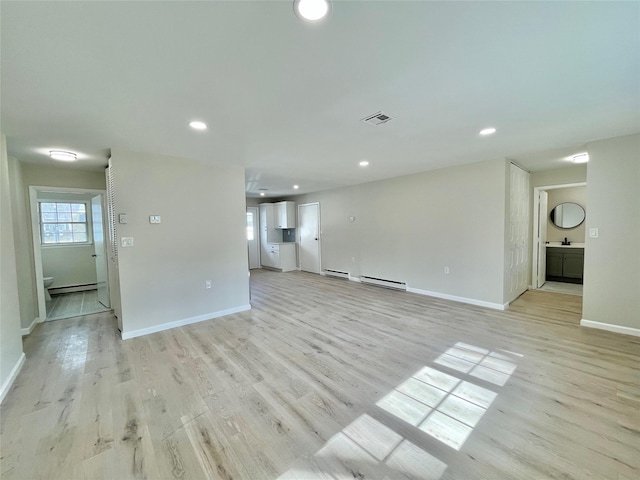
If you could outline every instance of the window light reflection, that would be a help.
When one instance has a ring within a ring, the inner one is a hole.
[[[301,459],[290,469],[277,480],[296,480],[305,479],[322,480],[349,478],[381,478],[385,476],[396,479],[400,475],[404,478],[413,479],[438,480],[446,470],[447,465],[406,439],[390,428],[365,414],[359,417],[329,440],[313,457]]]
[[[496,392],[469,381],[469,377],[476,377],[499,386],[503,386],[517,367],[513,360],[521,355],[503,350],[497,352],[459,342],[434,361],[439,364],[468,375],[465,380],[426,365],[375,404],[387,412],[456,450],[461,448],[497,396]],[[410,479],[439,480],[447,468],[447,464],[407,440],[397,432],[368,415],[363,414],[329,440],[315,455],[301,458],[278,480],[297,480],[301,479],[330,480],[346,478],[396,478],[400,475]]]
[[[461,448],[497,395],[494,391],[479,386],[471,382],[430,367],[425,366],[379,401],[376,405],[402,420],[416,427],[445,444],[457,450]],[[498,352],[459,342],[435,360],[435,363],[500,386],[504,385],[517,367],[511,360],[522,355],[504,351]]]

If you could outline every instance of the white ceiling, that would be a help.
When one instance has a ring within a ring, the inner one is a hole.
[[[294,15],[291,1],[224,2],[51,2],[1,1],[1,129],[7,136],[9,153],[24,161],[51,164],[45,153],[54,148],[79,152],[76,168],[103,168],[110,149],[115,147],[245,166],[248,196],[256,196],[261,187],[271,196],[292,194],[296,182],[302,193],[489,159],[512,158],[533,171],[567,165],[561,158],[580,151],[586,142],[640,131],[640,2],[457,2],[335,1],[329,18],[320,24],[304,23]],[[374,128],[359,119],[382,110],[394,120]],[[194,118],[207,122],[210,130],[199,134],[186,125]],[[491,125],[499,130],[493,137],[481,138],[477,131]],[[371,161],[368,169],[357,166],[362,159]]]

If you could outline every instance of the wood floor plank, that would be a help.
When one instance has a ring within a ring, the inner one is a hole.
[[[315,479],[445,480],[462,479],[640,479],[640,342],[639,338],[579,327],[582,297],[542,291],[526,292],[504,312],[300,272],[251,271],[252,310],[125,341],[120,340],[114,317],[107,312],[41,324],[25,340],[26,364],[0,408],[0,476],[3,480],[24,479]]]

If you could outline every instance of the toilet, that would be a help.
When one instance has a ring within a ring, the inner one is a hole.
[[[44,277],[43,279],[45,290],[45,297],[46,301],[50,301],[51,299],[50,292],[49,294],[48,288],[52,286],[54,279],[54,277]]]

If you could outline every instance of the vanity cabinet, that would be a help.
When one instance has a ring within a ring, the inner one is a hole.
[[[287,201],[279,202],[273,204],[274,208],[274,227],[276,228],[283,229],[296,228],[296,221],[295,202]]]
[[[546,253],[546,280],[574,283],[582,283],[583,279],[584,261],[584,249],[580,248],[552,247],[548,247]]]

